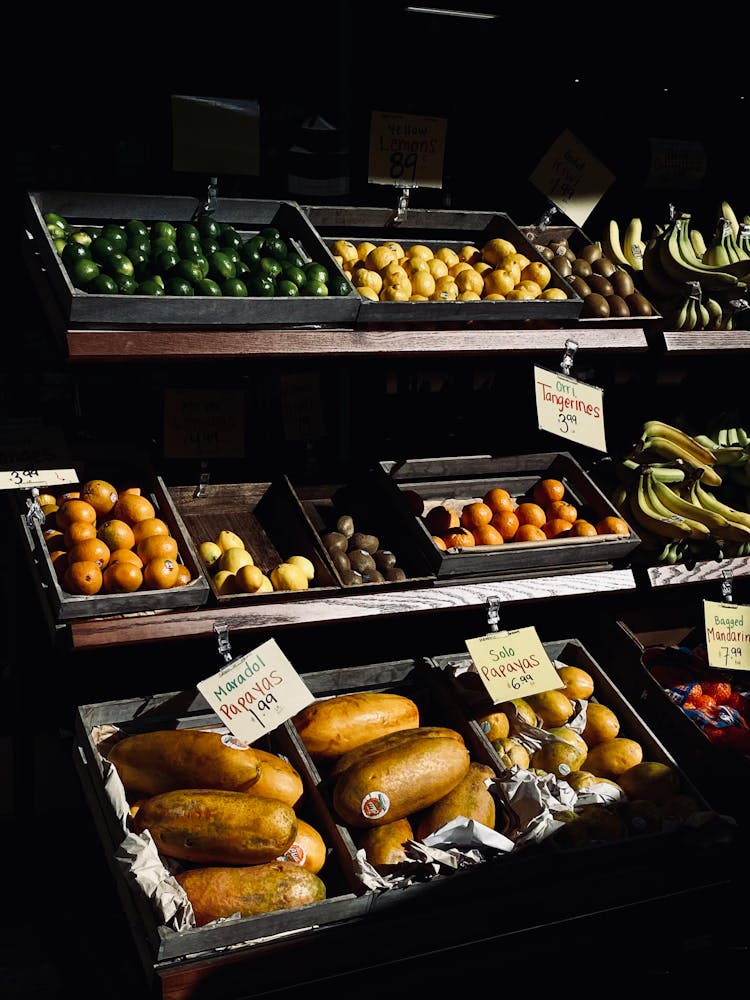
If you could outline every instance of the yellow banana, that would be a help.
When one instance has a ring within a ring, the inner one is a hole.
[[[737,237],[739,230],[739,221],[734,211],[728,201],[723,200],[720,205],[720,216],[728,222],[734,236]]]
[[[699,481],[695,480],[690,487],[692,501],[722,516],[729,522],[733,522],[744,536],[735,540],[745,540],[746,537],[750,537],[750,513],[738,510],[722,502],[709,490],[705,489]]]
[[[639,218],[632,218],[628,224],[622,238],[621,247],[623,254],[634,271],[641,271],[643,268],[643,253],[645,249],[645,244],[642,239],[642,220]]]
[[[609,219],[607,225],[602,243],[605,254],[613,263],[624,268],[629,272],[632,270],[632,266],[623,251],[621,242],[618,222],[614,219]]]
[[[681,447],[675,440],[658,435],[654,435],[639,443],[631,457],[638,461],[644,456],[651,454],[658,455],[661,459],[672,460],[680,459],[694,468],[701,470],[701,479],[704,484],[710,486],[719,486],[723,483],[721,477],[713,467],[713,455],[711,463],[704,463],[697,459],[694,452]]]
[[[642,275],[649,287],[657,296],[667,299],[681,294],[684,289],[684,282],[677,283],[667,276],[661,264],[658,244],[660,237],[654,237],[647,242],[642,259],[643,266]]]
[[[657,513],[650,504],[646,493],[645,474],[638,477],[636,484],[629,494],[630,506],[634,521],[648,533],[662,538],[675,539],[687,538],[690,534],[690,530],[685,523],[684,518],[675,516],[665,517]]]
[[[654,480],[652,484],[653,492],[666,509],[685,518],[693,531],[696,525],[700,525],[699,534],[693,534],[693,538],[717,533],[716,532],[727,525],[727,520],[722,516],[701,506],[693,503],[668,485]]]
[[[693,464],[713,465],[716,461],[713,451],[698,442],[695,437],[675,426],[656,419],[646,421],[643,425],[642,440],[654,437],[662,437],[672,440],[694,456]]]
[[[699,260],[703,260],[704,254],[706,253],[707,247],[703,236],[699,229],[690,228],[689,233],[690,239],[696,255]]]
[[[685,237],[684,231],[689,222],[689,217],[684,216],[674,220],[666,234],[658,240],[659,260],[668,277],[675,282],[700,281],[702,288],[708,291],[732,288],[738,284],[738,277],[725,269],[712,266],[697,259],[689,239]]]
[[[657,482],[647,471],[644,476],[644,489],[651,509],[658,515],[664,518],[677,518],[681,519],[688,531],[690,537],[694,539],[706,539],[710,534],[708,526],[698,519],[689,517],[667,505],[662,497],[661,493],[656,487]]]

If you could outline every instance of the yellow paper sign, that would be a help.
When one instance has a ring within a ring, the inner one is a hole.
[[[237,391],[222,390],[184,390],[166,389],[164,400],[164,454],[170,458],[244,458],[244,393]]]
[[[607,451],[604,426],[603,393],[601,389],[587,384],[562,373],[534,366],[534,381],[538,422],[539,428],[569,440],[603,452]]]
[[[531,183],[569,218],[581,227],[603,195],[616,178],[569,130],[564,130],[545,155],[530,177]]]
[[[704,616],[708,661],[709,665],[716,668],[750,670],[750,606],[713,602],[704,600]]]
[[[209,704],[235,737],[250,744],[269,731],[273,730],[314,701],[314,696],[273,638],[250,652],[232,661],[219,672],[199,682],[197,686]]]
[[[482,681],[495,704],[540,692],[564,687],[552,662],[549,658],[534,627],[527,627],[515,630],[491,633],[465,642]]]
[[[394,114],[375,111],[371,117],[368,183],[385,184],[402,187],[427,187],[442,188],[447,119]]]

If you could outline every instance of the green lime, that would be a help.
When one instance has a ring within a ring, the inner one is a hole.
[[[132,262],[134,269],[134,275],[139,281],[144,279],[150,271],[150,256],[134,247],[133,246],[126,255]]]
[[[120,294],[130,295],[134,294],[138,283],[135,277],[131,277],[126,275],[115,275],[114,279]]]
[[[351,293],[353,289],[351,282],[343,275],[334,274],[329,278],[328,289],[330,294],[336,296],[345,296]]]
[[[193,296],[195,292],[193,285],[190,281],[185,278],[174,275],[167,278],[165,285],[165,290],[167,295],[178,296]]]
[[[188,281],[194,286],[205,277],[200,264],[197,260],[188,260],[182,259],[176,263],[170,275],[172,277]]]
[[[232,247],[223,247],[221,251],[223,253],[230,259],[235,266],[235,270],[240,261],[240,257],[239,252],[236,248]]]
[[[47,225],[54,225],[66,231],[70,229],[69,224],[65,218],[59,214],[51,211],[44,213],[43,218]]]
[[[293,265],[301,269],[303,268],[305,262],[302,256],[295,251],[289,251],[287,254],[285,263]]]
[[[282,265],[279,261],[272,257],[267,257],[263,256],[256,266],[261,273],[267,275],[274,279],[278,278],[282,273]]]
[[[69,270],[76,261],[82,259],[91,259],[91,255],[89,249],[84,245],[76,243],[68,243],[64,246],[60,255],[63,263]]]
[[[248,289],[245,283],[237,277],[227,279],[221,283],[221,289],[223,296],[232,297],[248,297]]]
[[[300,290],[300,294],[307,296],[328,296],[328,287],[324,282],[314,278],[308,278],[308,279]]]
[[[216,251],[208,256],[209,266],[209,277],[219,282],[236,276],[236,269],[233,261],[227,254],[221,251]]]
[[[240,257],[244,262],[250,266],[256,263],[261,259],[262,253],[261,247],[254,238],[243,244],[239,251]]]
[[[161,237],[151,238],[150,247],[150,251],[153,256],[164,250],[169,250],[177,252],[177,247],[174,237],[162,236]]]
[[[164,286],[155,279],[157,278],[148,278],[138,284],[135,290],[135,294],[139,295],[156,296],[163,296],[166,294]]]
[[[58,255],[61,255],[62,251],[67,244],[67,240],[64,236],[53,238],[54,245]]]
[[[288,263],[283,266],[282,273],[284,278],[293,282],[298,288],[302,286],[308,278],[301,267]]]
[[[101,273],[95,277],[85,286],[87,292],[98,294],[118,294],[119,290],[116,281],[111,275],[105,273]]]
[[[186,241],[192,243],[200,243],[201,235],[197,227],[193,223],[187,222],[182,222],[176,226],[176,236],[178,241]]]
[[[199,266],[201,270],[202,274],[204,278],[208,276],[209,271],[210,267],[209,262],[205,255],[202,255],[197,257],[195,261]]]
[[[154,272],[164,275],[171,271],[176,265],[180,259],[177,253],[176,249],[165,249],[156,253],[151,262],[151,265]]]
[[[222,293],[221,288],[217,282],[210,278],[203,278],[197,283],[196,290],[197,294],[205,296],[221,297]]]
[[[281,237],[266,239],[264,250],[264,255],[272,257],[278,260],[285,260],[287,256],[288,250],[286,243]]]
[[[237,277],[242,277],[242,276],[250,273],[250,268],[240,257],[240,260],[236,262],[236,273]]]
[[[152,275],[154,281],[164,289],[165,285],[163,277],[158,273]]]
[[[136,236],[131,238],[124,252],[129,256],[131,256],[135,250],[139,251],[149,257],[151,253],[151,242],[148,236],[145,236]]]
[[[107,224],[102,229],[101,236],[109,240],[113,245],[116,251],[123,252],[126,248],[129,241],[127,233],[122,226],[114,224]]]
[[[281,233],[279,229],[275,227],[271,226],[266,226],[260,230],[260,236],[267,240],[281,237]]]
[[[89,247],[92,241],[92,236],[84,230],[77,230],[69,233],[69,241],[75,243],[88,247]]]
[[[250,296],[271,297],[275,295],[275,283],[272,277],[266,274],[259,273],[255,273],[248,278],[247,286]]]
[[[59,240],[66,241],[67,231],[60,226],[50,222],[47,226],[47,230],[51,239],[54,241]]]
[[[218,238],[221,232],[221,224],[209,214],[204,214],[199,217],[196,223],[198,229],[201,237],[201,243],[207,237]]]
[[[82,289],[86,287],[91,281],[101,273],[100,265],[89,258],[85,257],[74,261],[72,265],[69,269],[69,273],[72,284],[76,287]]]
[[[152,223],[149,233],[152,242],[162,238],[166,238],[173,242],[176,240],[176,229],[174,225],[169,222],[160,220]]]
[[[282,279],[276,283],[276,294],[280,296],[286,296],[290,297],[299,295],[299,286],[292,280],[286,279]]]
[[[115,246],[106,236],[98,235],[92,241],[89,248],[92,259],[100,263],[102,263],[111,253],[115,252]]]
[[[243,244],[243,239],[233,225],[225,224],[222,228],[221,232],[218,238],[220,245],[224,248],[230,247],[238,250]]]
[[[221,249],[221,246],[217,238],[209,236],[201,239],[201,247],[205,256],[208,257],[213,253]]]
[[[125,222],[124,228],[128,236],[129,243],[136,239],[149,239],[149,229],[147,225],[140,220],[133,219]]]
[[[115,278],[118,274],[133,277],[135,272],[135,268],[131,259],[121,252],[117,251],[107,257],[102,266],[105,272]]]
[[[321,264],[313,260],[303,265],[303,269],[308,279],[311,279],[327,285],[329,277],[328,270]]]

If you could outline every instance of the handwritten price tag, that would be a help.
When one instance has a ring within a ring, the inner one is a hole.
[[[266,732],[273,730],[313,701],[314,697],[278,646],[272,638],[249,653],[234,660],[216,674],[199,682],[197,687],[229,730],[240,740],[251,744]]]
[[[373,112],[371,117],[368,183],[387,184],[403,187],[429,187],[442,188],[443,167],[447,126],[447,119]]]
[[[534,381],[538,422],[539,428],[548,432],[603,452],[607,451],[604,426],[603,395],[602,390],[561,373],[534,366]]]
[[[708,660],[709,665],[716,668],[750,670],[750,606],[706,601],[704,603],[704,618]]]
[[[537,633],[533,626],[516,630],[492,633],[466,641],[466,645],[487,691],[495,704],[547,690],[558,689],[564,686]]]
[[[542,159],[530,178],[531,183],[578,226],[582,226],[603,195],[616,178],[569,130],[564,130]]]
[[[79,481],[75,469],[42,469],[26,470],[19,469],[0,472],[0,489],[5,489],[53,487]]]

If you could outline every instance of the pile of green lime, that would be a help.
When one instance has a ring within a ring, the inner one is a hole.
[[[58,213],[46,212],[44,218],[48,231],[73,286],[88,293],[169,296],[253,297],[346,295],[351,293],[351,285],[343,274],[315,260],[305,260],[275,226],[265,226],[254,235],[244,236],[231,224],[217,221],[209,214],[203,214],[194,222],[155,221],[148,224],[137,219],[93,227],[72,225]]]

